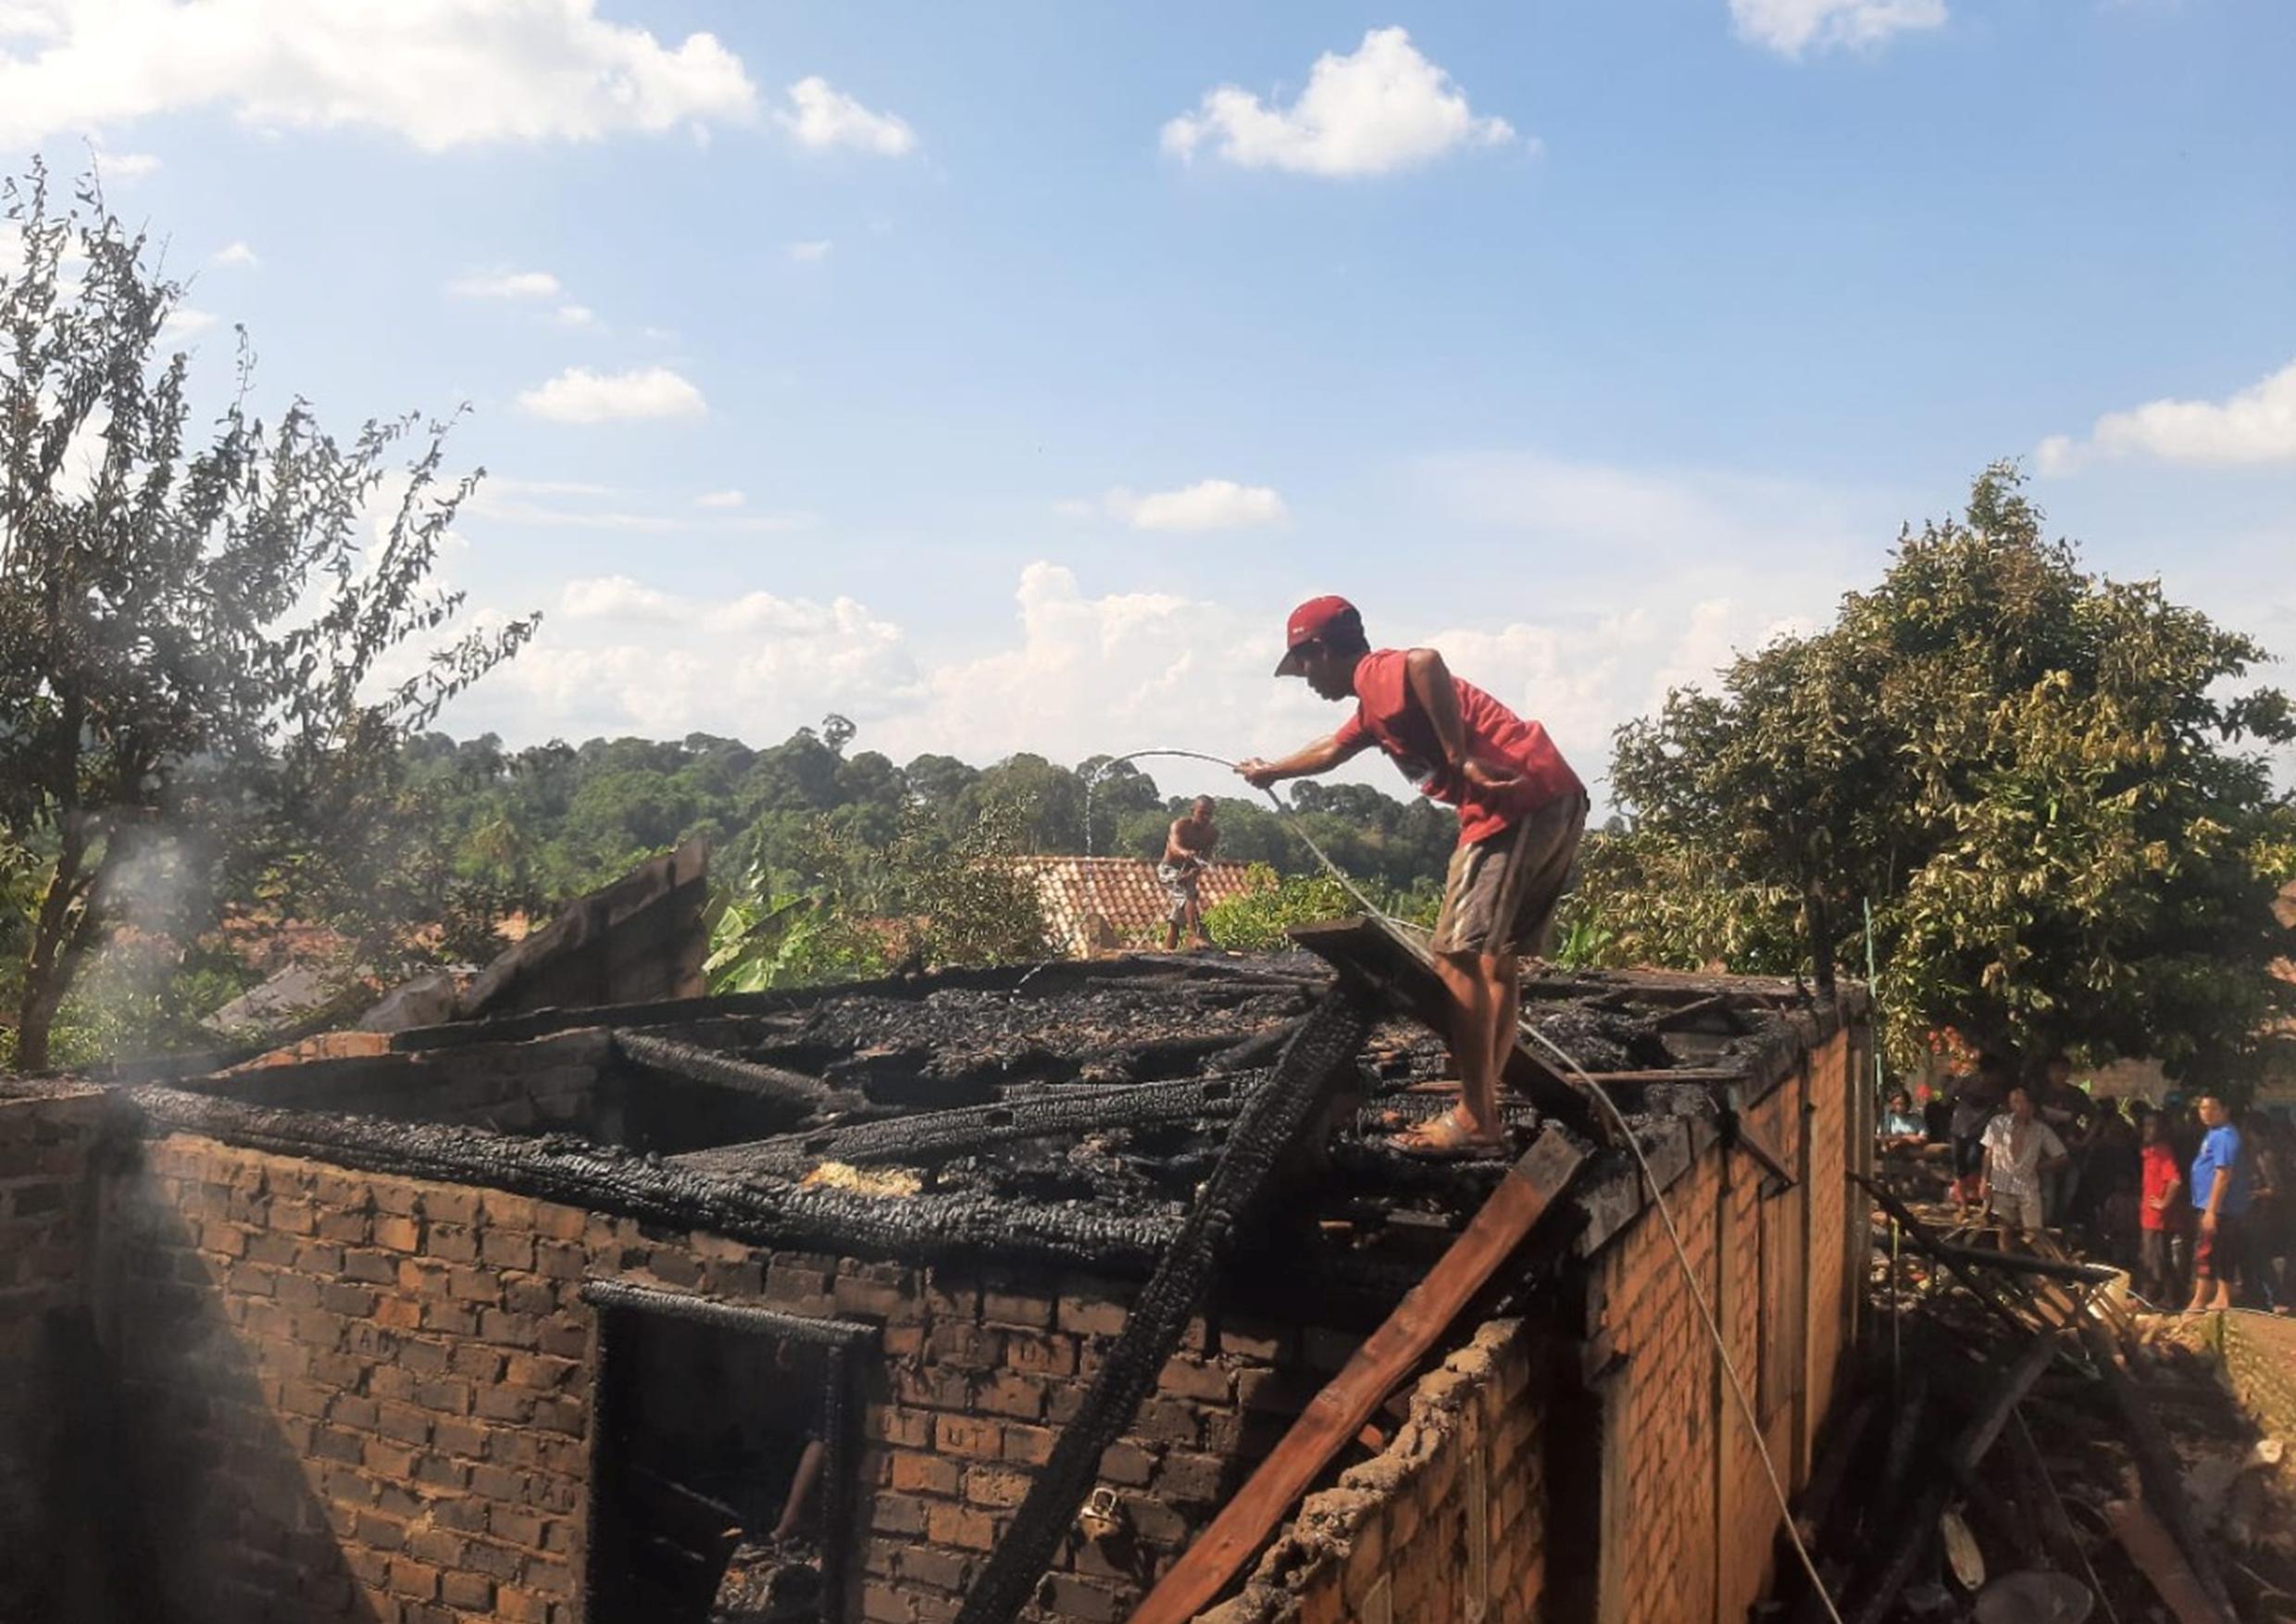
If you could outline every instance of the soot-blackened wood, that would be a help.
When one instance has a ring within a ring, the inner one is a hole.
[[[1129,1423],[1183,1335],[1189,1318],[1202,1300],[1236,1225],[1298,1139],[1322,1122],[1324,1106],[1335,1083],[1349,1074],[1376,1018],[1373,1006],[1352,988],[1331,991],[1284,1051],[1267,1085],[1254,1093],[1179,1232],[1132,1305],[1077,1415],[1063,1430],[1017,1513],[965,1600],[956,1624],[1008,1624],[1029,1599],[1098,1474],[1102,1455]]]
[[[920,1162],[975,1152],[988,1145],[1069,1132],[1079,1133],[1180,1120],[1211,1120],[1236,1114],[1261,1077],[1220,1077],[1111,1087],[905,1117],[851,1127],[824,1129],[688,1153],[677,1159],[683,1165],[705,1171],[801,1173],[826,1160],[858,1165],[885,1162]]]
[[[2136,1457],[2145,1499],[2172,1534],[2208,1598],[2227,1621],[2237,1615],[2211,1547],[2182,1486],[2182,1470],[2173,1448],[2136,1381],[2125,1366],[2115,1339],[2095,1319],[2083,1316],[2080,1331],[2123,1417],[2128,1440]]]
[[[1938,1523],[1949,1498],[1949,1486],[1956,1478],[1965,1482],[2007,1423],[2015,1407],[2054,1355],[2060,1332],[2053,1328],[2029,1338],[2022,1355],[1989,1393],[1988,1400],[1958,1435],[1944,1457],[1951,1475],[1939,1474],[1920,1495],[1866,1604],[1855,1616],[1855,1624],[1880,1624],[1891,1616],[1899,1594],[1907,1584],[1931,1542],[1938,1537]]]
[[[1516,1164],[1451,1247],[1308,1405],[1291,1430],[1134,1613],[1130,1624],[1183,1624],[1213,1601],[1276,1528],[1314,1480],[1359,1430],[1475,1294],[1561,1198],[1585,1161],[1587,1153],[1562,1131],[1549,1128]]]
[[[1949,1463],[1957,1480],[1968,1481],[2019,1404],[2055,1356],[2061,1332],[2052,1328],[2032,1338],[2016,1362],[1990,1394],[1987,1403],[1965,1429]]]
[[[621,1031],[614,1035],[614,1046],[622,1059],[642,1069],[682,1081],[721,1088],[805,1112],[865,1105],[857,1096],[842,1094],[817,1079],[780,1068],[751,1062],[681,1041],[642,1032]]]
[[[1937,1255],[2015,1275],[2028,1275],[2089,1284],[2105,1284],[2122,1272],[2109,1267],[1962,1245],[1940,1240],[1936,1242]],[[1869,1236],[1876,1248],[1886,1252],[1888,1242],[1886,1230],[1875,1230]]]
[[[2031,1323],[2015,1312],[1968,1264],[1953,1255],[1946,1243],[1903,1202],[1877,1181],[1853,1170],[1849,1177],[1869,1193],[1893,1219],[1900,1223],[1917,1248],[1948,1269],[1989,1310],[2022,1339],[2034,1329]]]
[[[1354,917],[1342,920],[1292,927],[1288,934],[1300,944],[1375,990],[1398,1010],[1417,1019],[1448,1040],[1452,1004],[1435,970],[1428,948],[1375,917]],[[1517,1037],[1502,1080],[1531,1101],[1549,1117],[1584,1136],[1607,1143],[1614,1139],[1605,1121],[1580,1090]]]
[[[140,1113],[139,1131],[151,1135],[177,1129],[270,1154],[299,1156],[359,1170],[498,1189],[533,1198],[754,1243],[895,1257],[1027,1257],[1143,1274],[1180,1230],[1180,1223],[1165,1213],[1142,1209],[1114,1212],[1087,1204],[1034,1202],[981,1193],[929,1193],[891,1201],[771,1178],[712,1175],[564,1135],[528,1138],[478,1129],[265,1108],[211,1096],[145,1085],[119,1091],[123,1104]]]

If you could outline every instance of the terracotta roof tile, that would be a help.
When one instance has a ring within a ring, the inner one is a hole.
[[[1154,864],[1142,859],[1110,857],[1031,857],[1013,859],[1018,868],[1036,875],[1043,914],[1054,943],[1062,952],[1080,956],[1142,946],[1162,947],[1169,906]],[[1198,892],[1205,907],[1251,891],[1249,864],[1217,860],[1206,868]]]

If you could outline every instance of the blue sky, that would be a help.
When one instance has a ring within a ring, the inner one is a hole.
[[[1333,589],[1357,598],[1379,641],[1437,641],[1462,672],[1548,722],[1591,777],[1616,723],[1877,574],[1900,521],[1948,510],[1988,458],[2025,456],[2053,522],[2115,574],[2143,575],[2296,655],[2296,9],[2276,0],[1586,0],[1500,6],[655,3],[647,0],[0,0],[0,146],[73,166],[96,144],[116,204],[152,223],[193,286],[177,334],[219,388],[236,321],[251,329],[268,393],[310,396],[330,423],[470,402],[455,454],[492,471],[447,565],[481,615],[543,609],[543,638],[447,718],[513,741],[703,729],[766,742],[836,708],[889,753],[1079,755],[1170,743],[1234,756],[1287,746],[1336,718],[1268,670],[1289,604]]]

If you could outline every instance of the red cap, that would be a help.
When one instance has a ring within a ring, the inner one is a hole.
[[[1286,655],[1274,672],[1277,676],[1298,675],[1295,655],[1303,643],[1328,638],[1335,631],[1349,630],[1359,639],[1363,633],[1360,613],[1351,602],[1338,595],[1325,595],[1304,602],[1292,611],[1286,624]]]

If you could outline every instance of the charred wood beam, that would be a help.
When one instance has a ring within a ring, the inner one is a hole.
[[[1898,1598],[1938,1534],[1938,1525],[1949,1497],[1949,1483],[1957,1479],[1965,1483],[2003,1429],[2016,1405],[2054,1355],[2059,1333],[2052,1329],[2029,1340],[2022,1355],[1992,1391],[1987,1402],[1963,1430],[1945,1456],[1952,1477],[1940,1474],[1922,1492],[1864,1606],[1854,1616],[1854,1624],[1881,1624],[1892,1615]]]
[[[2020,1338],[2030,1333],[2031,1324],[2015,1313],[1970,1265],[1951,1255],[1945,1243],[1890,1191],[1868,1177],[1853,1171],[1849,1177],[1868,1193],[1890,1218],[1897,1221],[1918,1249],[1947,1268],[1990,1311]]]
[[[2087,1284],[2107,1284],[2122,1272],[2109,1267],[1968,1246],[1939,1240],[1937,1243],[1938,1255],[1979,1267],[1996,1268],[2011,1274],[2028,1275]],[[1877,1250],[1887,1252],[1889,1243],[1886,1230],[1870,1231],[1870,1240]]]
[[[1228,1073],[1255,1069],[1273,1061],[1303,1023],[1303,1018],[1268,1028],[1217,1052],[1205,1063],[1207,1073]]]
[[[1026,996],[1073,993],[1099,984],[1166,985],[1225,983],[1272,991],[1294,987],[1312,993],[1329,984],[1328,978],[1273,967],[1215,961],[1164,961],[1135,957],[1089,962],[1055,961],[1041,966],[948,969],[827,986],[618,1005],[559,1008],[407,1030],[393,1035],[393,1050],[410,1051],[487,1042],[513,1042],[583,1027],[651,1027],[722,1018],[768,1016],[806,1009],[849,996],[868,995],[918,1001],[943,990],[1005,992]]]
[[[2017,1406],[2056,1355],[2060,1333],[2054,1327],[2032,1338],[2016,1362],[1989,1395],[1986,1405],[1974,1417],[1959,1439],[1949,1463],[1955,1477],[1965,1484],[1975,1477],[1977,1468],[2005,1426]]]
[[[1127,1428],[1179,1341],[1232,1236],[1292,1144],[1322,1121],[1324,1101],[1336,1084],[1354,1074],[1354,1061],[1374,1023],[1373,1007],[1357,994],[1335,989],[1288,1044],[1268,1085],[1254,1093],[1183,1226],[1130,1309],[1079,1411],[1066,1428],[957,1615],[957,1624],[1008,1624],[1029,1599],[1059,1543],[1067,1536],[1108,1445]]]
[[[1778,1196],[1794,1188],[1798,1181],[1791,1168],[1781,1159],[1743,1119],[1740,1089],[1735,1084],[1725,1087],[1718,1121],[1724,1146],[1744,1152],[1766,1174],[1761,1193],[1766,1197]]]
[[[807,1113],[864,1104],[837,1091],[818,1080],[793,1071],[742,1059],[682,1041],[638,1031],[617,1031],[613,1041],[618,1056],[642,1070],[686,1082],[724,1089]]]
[[[2135,1455],[2146,1502],[2174,1537],[2202,1593],[2226,1621],[2238,1617],[2206,1537],[2182,1485],[2182,1468],[2147,1398],[2125,1365],[2117,1341],[2096,1320],[2084,1315],[2079,1330],[2124,1419],[2126,1436]]]
[[[700,1169],[735,1173],[802,1171],[826,1160],[855,1164],[925,1161],[971,1152],[991,1144],[1071,1132],[1086,1132],[1177,1120],[1220,1118],[1237,1114],[1261,1078],[1214,1077],[1171,1082],[1127,1085],[1033,1097],[992,1105],[917,1114],[870,1123],[782,1135],[748,1143],[693,1152],[676,1158],[681,1165]]]
[[[1452,1005],[1436,974],[1428,949],[1380,919],[1357,917],[1333,922],[1292,927],[1291,937],[1399,1011],[1420,1020],[1440,1035],[1447,1036]],[[1511,1047],[1503,1076],[1503,1082],[1536,1104],[1543,1113],[1598,1143],[1613,1143],[1616,1136],[1583,1092],[1518,1038]]]
[[[1160,1211],[1114,1213],[1091,1206],[1029,1201],[978,1193],[933,1193],[885,1200],[832,1189],[804,1189],[790,1181],[708,1174],[567,1136],[518,1137],[478,1129],[268,1108],[152,1084],[121,1090],[148,1136],[181,1131],[266,1153],[299,1156],[356,1170],[493,1188],[542,1200],[767,1245],[821,1248],[892,1258],[1026,1257],[1145,1274],[1181,1229],[1179,1220]]]

